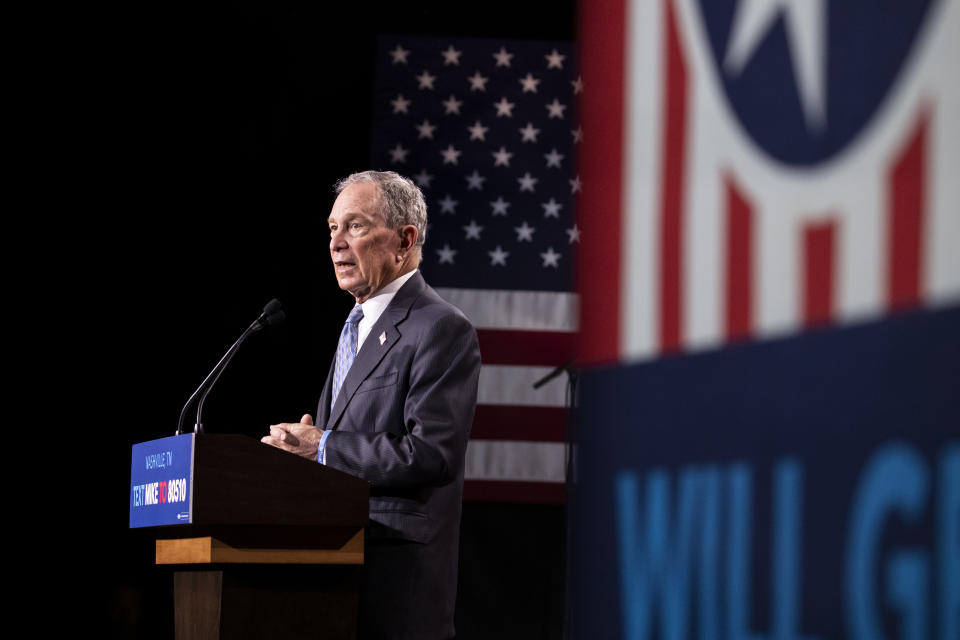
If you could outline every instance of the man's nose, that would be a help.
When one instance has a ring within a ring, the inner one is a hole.
[[[347,248],[346,238],[345,233],[341,230],[331,232],[330,247],[331,250],[343,249]]]

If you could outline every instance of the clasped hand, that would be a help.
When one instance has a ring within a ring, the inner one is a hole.
[[[314,425],[311,415],[305,414],[299,423],[283,423],[270,426],[270,434],[262,438],[261,442],[315,461],[317,459],[318,447],[323,431]]]

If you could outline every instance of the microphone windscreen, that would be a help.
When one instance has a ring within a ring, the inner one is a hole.
[[[278,299],[273,299],[263,308],[263,314],[267,316],[272,314],[281,309],[281,304]]]

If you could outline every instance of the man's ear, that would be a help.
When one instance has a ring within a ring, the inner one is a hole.
[[[416,243],[418,236],[417,228],[413,225],[404,225],[399,229],[400,241],[400,248],[405,251],[410,250]]]

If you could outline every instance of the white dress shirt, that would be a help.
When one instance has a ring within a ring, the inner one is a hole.
[[[358,326],[358,334],[357,351],[359,351],[374,325],[390,303],[397,292],[418,270],[414,269],[389,283],[361,304],[363,311],[363,317]]]

